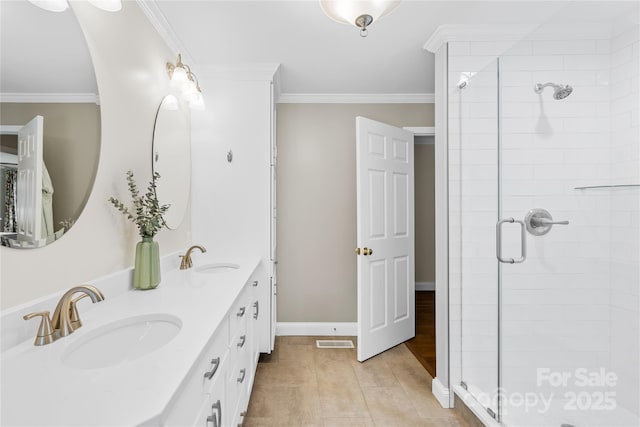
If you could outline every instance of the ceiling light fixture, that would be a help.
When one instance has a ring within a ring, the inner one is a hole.
[[[100,9],[111,12],[116,12],[122,10],[122,5],[121,0],[88,0],[92,5]]]
[[[67,0],[28,0],[33,4],[45,10],[53,12],[62,12],[68,9],[69,6]]]
[[[27,0],[31,3],[45,10],[53,12],[62,12],[68,9],[69,7],[67,0]],[[115,12],[121,10],[122,6],[121,0],[88,0],[92,5],[100,9],[111,12]]]
[[[368,27],[381,18],[389,14],[399,5],[401,0],[320,0],[320,4],[323,11],[326,15],[337,22],[349,24],[353,25],[360,29],[360,35],[365,38],[368,34]]]
[[[177,60],[175,66],[172,62],[167,62],[166,66],[169,77],[173,88],[181,92],[181,96],[188,104],[191,109],[198,110],[203,110],[205,107],[203,95],[197,78],[188,65],[182,62],[181,54],[178,54]]]

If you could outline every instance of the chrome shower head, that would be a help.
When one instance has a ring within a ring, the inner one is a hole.
[[[549,82],[550,83],[541,84],[539,83],[534,86],[534,91],[539,94],[543,93],[544,88],[550,86],[554,89],[553,98],[557,100],[561,100],[567,97],[572,93],[573,89],[570,85],[561,85]]]

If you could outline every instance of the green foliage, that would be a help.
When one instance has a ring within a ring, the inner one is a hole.
[[[128,171],[126,179],[133,203],[133,209],[127,208],[124,204],[114,197],[110,197],[109,201],[130,220],[135,223],[139,231],[140,237],[154,237],[164,225],[163,215],[168,211],[170,205],[160,205],[156,195],[156,181],[161,177],[157,172],[153,174],[153,178],[149,185],[145,194],[141,196],[132,171]]]

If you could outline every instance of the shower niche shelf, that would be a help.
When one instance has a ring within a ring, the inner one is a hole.
[[[640,184],[619,184],[615,185],[602,185],[586,186],[574,187],[575,190],[580,190],[599,189],[620,188],[640,188]]]

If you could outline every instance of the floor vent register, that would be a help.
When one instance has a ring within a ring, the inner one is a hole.
[[[316,344],[318,349],[327,348],[333,348],[331,349],[340,348],[355,348],[352,340],[316,340]]]

